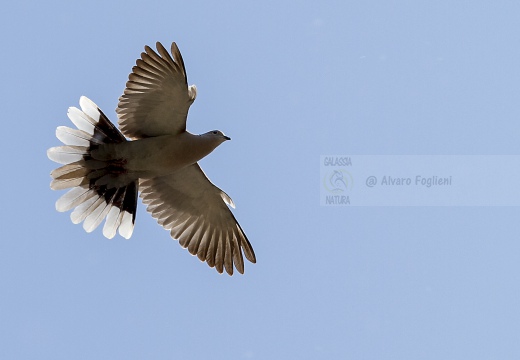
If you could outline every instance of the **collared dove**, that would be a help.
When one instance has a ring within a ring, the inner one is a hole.
[[[106,218],[102,235],[112,239],[117,232],[126,239],[131,237],[135,221],[138,191],[148,211],[183,247],[220,273],[225,269],[229,275],[233,275],[233,264],[239,273],[245,272],[242,252],[250,262],[256,263],[254,251],[244,232],[227,205],[234,207],[234,203],[226,193],[211,183],[197,163],[229,138],[217,129],[197,136],[186,131],[187,111],[196,98],[196,86],[188,86],[184,63],[176,43],[172,43],[171,50],[173,58],[161,44],[157,42],[157,53],[147,45],[134,67],[116,109],[120,131],[116,128],[93,102],[84,96],[80,98],[80,108],[70,107],[67,115],[77,128],[57,127],[56,136],[65,146],[53,147],[47,151],[49,159],[64,165],[51,172],[53,190],[73,188],[57,201],[56,209],[61,212],[73,209],[71,220],[76,224],[82,222],[85,230],[90,233]]]

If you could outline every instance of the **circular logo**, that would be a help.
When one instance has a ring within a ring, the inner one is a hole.
[[[351,174],[344,170],[340,169],[334,169],[329,172],[324,176],[323,180],[323,184],[326,190],[330,192],[330,193],[339,194],[343,193],[353,186],[353,179]]]

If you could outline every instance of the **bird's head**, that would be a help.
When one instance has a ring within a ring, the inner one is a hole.
[[[201,135],[202,136],[209,139],[213,139],[215,141],[219,144],[227,140],[231,140],[231,138],[225,135],[221,131],[217,130],[212,130],[214,131],[210,131]]]

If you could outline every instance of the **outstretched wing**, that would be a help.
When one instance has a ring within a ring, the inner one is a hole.
[[[182,57],[175,42],[171,46],[172,58],[162,44],[157,42],[158,55],[154,50],[147,46],[133,68],[123,94],[120,98],[116,111],[119,117],[119,125],[122,133],[127,137],[135,139],[171,134],[176,134],[185,131],[188,110],[196,97],[196,86],[187,86],[187,77]]]
[[[150,179],[142,179],[139,186],[143,203],[147,205],[147,209],[162,227],[170,231],[171,238],[178,239],[181,246],[188,249],[191,254],[196,256],[202,261],[206,261],[210,267],[216,267],[218,272],[222,273],[224,268],[229,275],[233,275],[233,264],[240,274],[244,272],[244,264],[242,252],[249,261],[256,263],[255,254],[245,234],[226,204],[235,207],[230,197],[210,182],[197,163],[169,175]]]

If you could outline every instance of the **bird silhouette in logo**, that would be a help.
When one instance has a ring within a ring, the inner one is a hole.
[[[347,190],[348,186],[347,187],[347,182],[342,172],[335,169],[329,179],[330,184],[332,187],[332,191],[335,192],[342,192]]]

